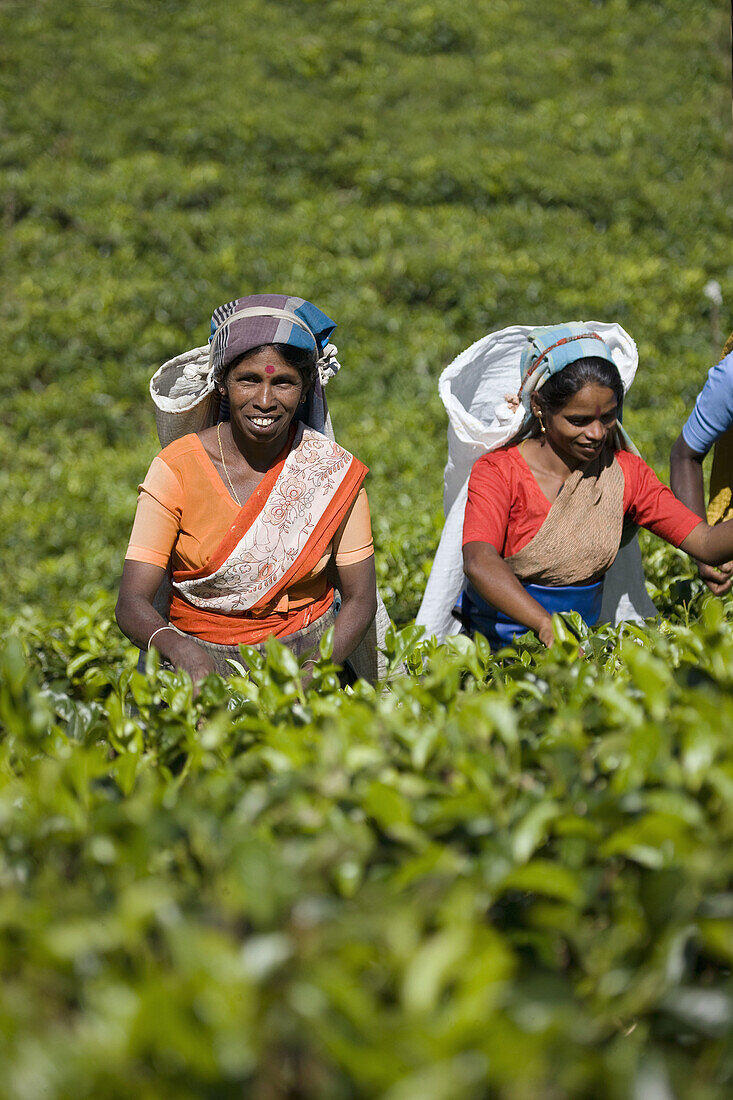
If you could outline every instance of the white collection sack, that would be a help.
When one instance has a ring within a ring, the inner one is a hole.
[[[439,392],[448,414],[448,458],[444,475],[444,508],[446,520],[416,622],[440,640],[459,631],[461,626],[451,613],[463,585],[462,534],[469,476],[473,465],[480,456],[504,445],[522,426],[525,414],[522,405],[514,413],[506,403],[505,396],[517,394],[520,386],[520,360],[529,334],[537,325],[509,327],[487,335],[460,354],[442,373],[439,380]],[[605,578],[601,616],[602,622],[640,621],[657,613],[646,591],[638,541],[635,537],[621,549]],[[585,323],[590,331],[598,333],[610,348],[626,392],[632,383],[638,364],[638,352],[634,342],[620,325],[590,321]]]

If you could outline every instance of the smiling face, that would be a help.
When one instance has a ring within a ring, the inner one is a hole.
[[[304,384],[300,372],[283,358],[275,348],[267,347],[238,361],[229,371],[219,387],[221,393],[228,395],[232,430],[245,442],[256,443],[284,440],[304,392]]]
[[[583,465],[596,457],[607,441],[617,422],[618,406],[616,395],[611,388],[595,383],[589,383],[582,388],[554,413],[542,412],[541,404],[536,395],[532,396],[532,408],[535,415],[541,415],[545,424],[547,440],[557,452],[573,466]]]

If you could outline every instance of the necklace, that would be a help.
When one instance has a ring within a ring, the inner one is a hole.
[[[225,463],[221,438],[220,434],[221,422],[217,426],[217,435],[222,466],[232,495],[237,504],[241,509],[241,504],[233,485]]]

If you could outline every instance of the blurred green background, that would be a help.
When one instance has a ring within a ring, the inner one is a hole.
[[[7,612],[63,613],[71,601],[116,588],[135,504],[136,488],[157,448],[147,379],[162,361],[205,341],[212,307],[240,294],[279,290],[309,297],[339,322],[336,337],[344,369],[328,392],[339,439],[368,464],[381,581],[389,609],[400,623],[414,615],[440,529],[446,422],[435,384],[441,369],[467,344],[502,325],[590,318],[621,321],[640,345],[641,364],[626,422],[648,459],[666,476],[668,451],[732,321],[729,9],[709,0],[577,0],[573,3],[490,0],[264,2],[40,0],[0,5],[1,159],[3,217],[0,500]],[[716,320],[703,290],[711,278],[723,287],[721,318]]]

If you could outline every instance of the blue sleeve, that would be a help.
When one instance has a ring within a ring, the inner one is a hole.
[[[683,439],[693,451],[705,455],[720,437],[733,423],[733,353],[730,353],[719,363],[710,369],[707,380],[697,399],[693,410],[682,430]]]

